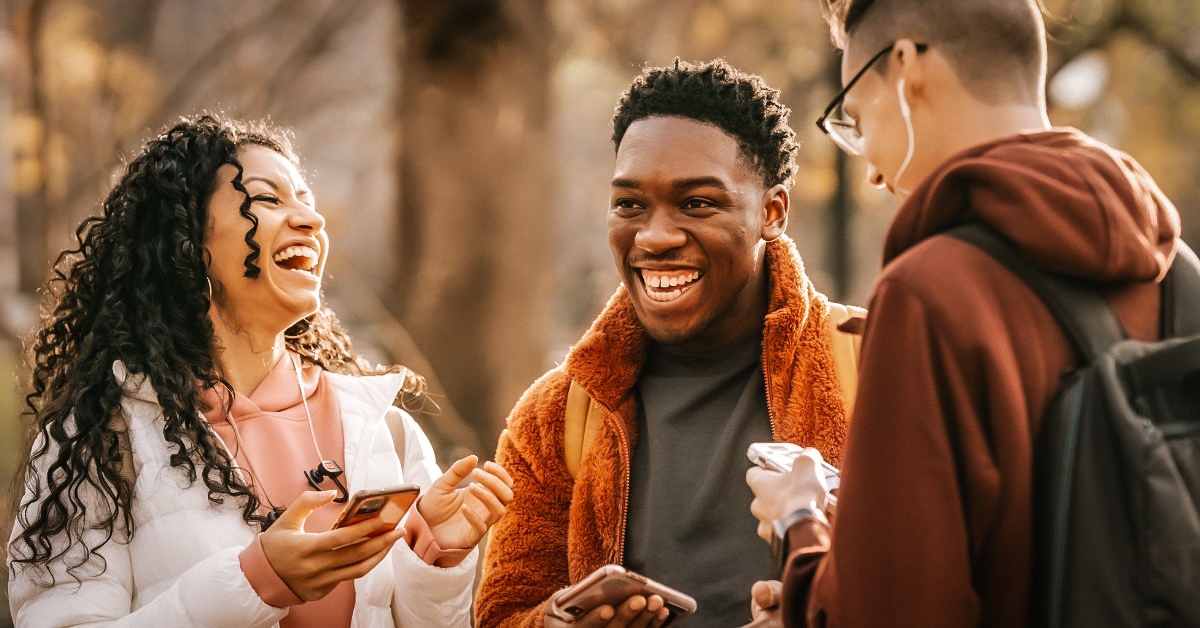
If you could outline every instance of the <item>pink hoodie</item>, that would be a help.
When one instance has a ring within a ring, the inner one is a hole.
[[[256,489],[266,508],[286,508],[304,491],[313,490],[303,472],[314,468],[323,459],[333,460],[345,470],[344,445],[340,411],[336,395],[319,366],[307,363],[302,367],[299,382],[292,362],[293,356],[288,352],[275,366],[249,397],[235,394],[230,413],[226,415],[216,390],[205,391],[206,418],[234,454],[240,469],[254,477]],[[282,628],[349,626],[355,600],[353,581],[344,581],[321,600],[303,602],[288,588],[267,559],[257,538],[242,554],[240,563],[247,578],[263,600],[276,607],[292,607],[281,623]],[[414,506],[405,520],[408,542],[426,563],[449,567],[461,562],[470,550],[441,550]],[[305,522],[305,531],[318,532],[328,530],[342,510],[343,504],[331,502],[313,512]],[[332,481],[326,480],[320,485],[321,491],[336,488]],[[300,396],[302,390],[305,396],[307,412]],[[236,431],[229,421],[230,416],[236,424]],[[310,432],[308,412],[313,420]],[[344,485],[347,481],[344,474],[340,479]]]

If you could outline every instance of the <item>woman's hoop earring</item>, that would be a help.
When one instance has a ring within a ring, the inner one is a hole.
[[[308,331],[307,329],[297,334],[288,334],[286,329],[282,336],[284,340],[301,340],[307,335]]]
[[[207,291],[207,295],[210,302],[212,302],[213,298],[213,290],[211,280],[207,275],[206,277]]]

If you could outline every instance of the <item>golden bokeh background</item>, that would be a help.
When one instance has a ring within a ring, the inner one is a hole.
[[[96,210],[122,167],[143,142],[181,115],[212,109],[247,118],[266,117],[291,128],[334,244],[325,291],[361,350],[375,361],[405,363],[429,377],[442,411],[419,417],[444,461],[468,450],[490,458],[506,414],[528,383],[563,357],[618,284],[604,228],[613,152],[609,119],[619,94],[643,66],[723,57],[783,91],[801,146],[789,228],[819,289],[844,302],[863,304],[878,272],[882,239],[895,207],[889,195],[865,186],[863,164],[842,157],[811,123],[839,87],[839,62],[814,0],[7,0],[0,11],[0,478],[5,488],[2,516],[11,513],[10,488],[25,439],[23,351],[54,256],[72,243],[75,226]],[[1049,97],[1052,123],[1081,128],[1137,157],[1179,207],[1188,239],[1200,239],[1200,0],[1048,0],[1051,60]]]

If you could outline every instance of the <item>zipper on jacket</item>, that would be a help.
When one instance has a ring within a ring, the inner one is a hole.
[[[617,564],[624,565],[624,547],[626,534],[628,511],[630,496],[631,456],[629,449],[629,440],[622,421],[618,416],[617,426],[620,437],[620,450],[623,455],[624,467],[624,492],[621,507],[621,520],[617,545],[617,554],[616,558]]]
[[[773,442],[779,440],[776,430],[776,418],[772,406],[772,401],[769,370],[767,366],[766,331],[766,325],[764,325],[762,352],[762,359],[760,367],[763,372],[766,404]]]

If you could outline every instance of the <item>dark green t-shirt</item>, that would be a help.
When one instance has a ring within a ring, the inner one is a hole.
[[[750,588],[756,580],[779,578],[766,543],[756,535],[757,521],[748,510],[753,496],[745,481],[748,444],[772,440],[761,363],[761,330],[720,349],[702,354],[683,354],[652,346],[638,384],[638,437],[633,450],[625,557],[625,567],[692,595],[698,601],[698,612],[684,626],[726,628],[750,621]]]

